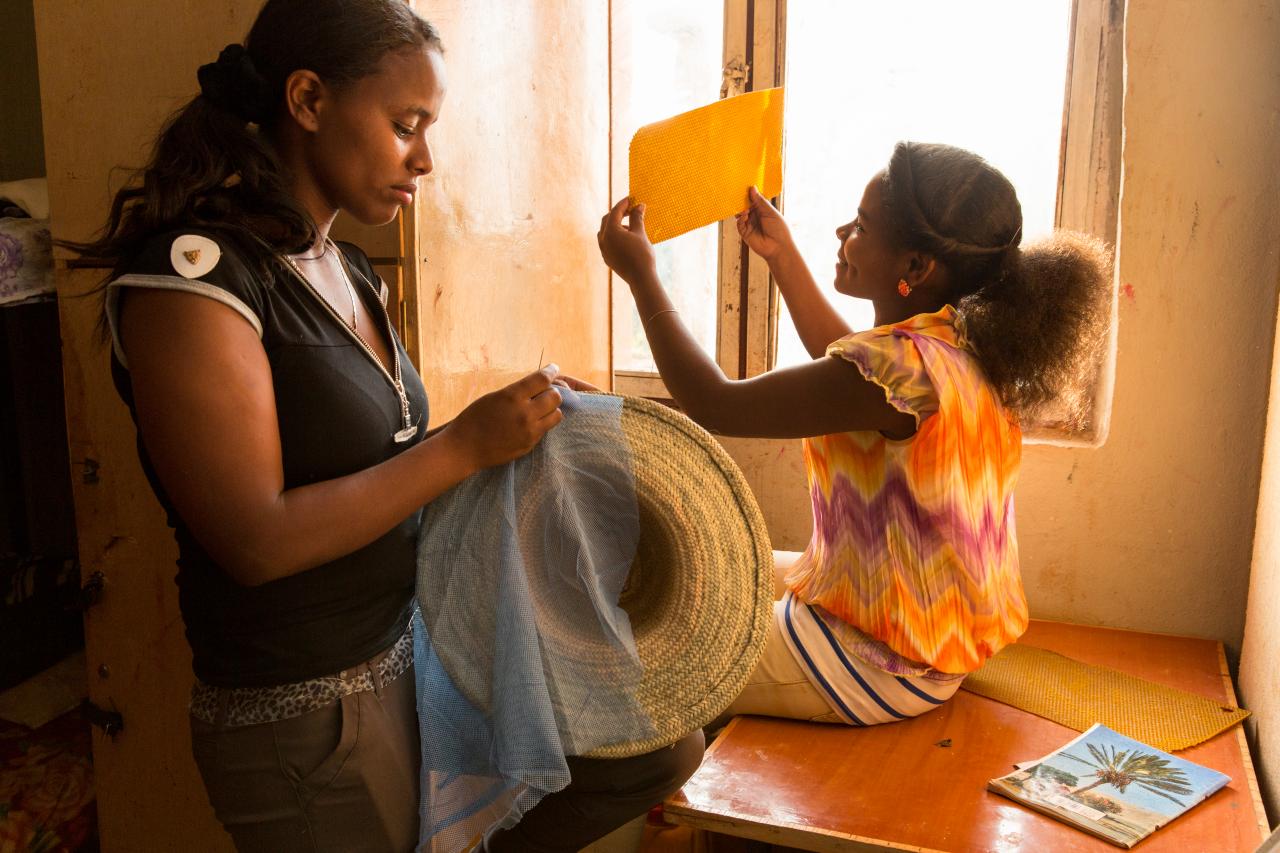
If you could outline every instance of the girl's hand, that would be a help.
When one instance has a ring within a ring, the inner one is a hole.
[[[560,371],[556,365],[550,364],[506,387],[480,397],[473,402],[448,424],[443,432],[456,442],[458,450],[475,470],[481,469],[507,462],[527,454],[549,430],[564,418],[560,409],[561,393],[552,383]]]
[[[624,198],[617,203],[602,219],[597,237],[603,261],[630,285],[648,276],[657,279],[654,250],[644,230],[644,205],[632,206],[629,198]],[[628,217],[628,225],[623,224],[624,215]]]
[[[776,208],[753,187],[748,189],[748,208],[735,216],[738,233],[751,250],[769,262],[785,251],[795,247],[787,224]]]

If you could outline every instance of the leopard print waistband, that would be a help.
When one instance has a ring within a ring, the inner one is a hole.
[[[190,705],[191,716],[206,723],[219,725],[219,706],[225,701],[225,713],[220,725],[235,727],[290,719],[319,709],[347,695],[373,690],[376,668],[380,686],[384,686],[403,674],[413,662],[413,641],[411,623],[389,651],[374,664],[360,664],[334,675],[269,687],[221,688],[196,681],[192,689]]]

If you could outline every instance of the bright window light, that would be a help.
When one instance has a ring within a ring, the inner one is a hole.
[[[1054,219],[1069,41],[1070,0],[971,0],[901,0],[893,3],[843,0],[791,0],[786,23],[786,87],[785,214],[801,252],[818,280],[856,331],[873,325],[872,304],[835,293],[831,285],[837,245],[835,227],[852,219],[866,182],[886,165],[896,141],[942,142],[977,152],[1010,178],[1019,193],[1028,240],[1051,230]],[[779,321],[777,365],[799,364],[809,359],[784,308]]]
[[[704,0],[645,0],[614,4],[615,35],[613,123],[614,145],[625,149],[640,126],[716,101],[719,95],[723,47],[723,4]],[[718,256],[718,226],[711,225],[659,244],[656,248],[658,272],[688,328],[706,351],[714,353],[716,338],[716,295]],[[656,372],[638,314],[625,284],[619,281],[614,304],[614,366],[615,370]],[[615,187],[626,189],[626,173],[615,176]]]

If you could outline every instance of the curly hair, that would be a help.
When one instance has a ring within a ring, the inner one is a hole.
[[[947,145],[899,142],[881,179],[891,238],[898,247],[930,254],[949,271],[951,291],[947,296],[958,312],[963,334],[1005,406],[1025,422],[1038,420],[1049,412],[1070,427],[1083,427],[1090,411],[1091,388],[1108,334],[1112,256],[1105,244],[1090,235],[1061,230],[1022,248],[1022,210],[1013,186],[1004,175],[976,154]]]

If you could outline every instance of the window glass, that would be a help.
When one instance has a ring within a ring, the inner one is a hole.
[[[702,0],[615,0],[613,8],[612,106],[615,200],[627,191],[627,146],[640,126],[716,101],[719,94],[723,47],[723,3]],[[718,258],[718,226],[711,225],[656,245],[658,271],[686,325],[705,349],[714,355],[716,338],[716,297]],[[625,284],[617,279],[614,307],[614,370],[654,372],[655,368],[638,314]]]
[[[873,326],[872,304],[830,290],[837,247],[835,227],[853,218],[867,180],[885,166],[896,141],[942,142],[977,152],[1007,175],[1019,192],[1026,240],[1051,231],[1055,211],[1069,42],[1070,0],[975,0],[961,4],[946,0],[900,0],[894,3],[842,0],[804,0],[789,3],[786,27],[786,85],[785,214],[798,245],[816,278],[856,331]],[[779,320],[777,365],[792,365],[809,359],[783,306]]]

